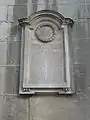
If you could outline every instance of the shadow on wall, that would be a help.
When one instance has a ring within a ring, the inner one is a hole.
[[[90,57],[88,57],[90,54],[89,52],[90,48],[89,50],[90,46],[89,48],[90,44],[90,40],[86,39],[89,37],[88,34],[88,23],[87,19],[80,19],[81,13],[80,14],[81,9],[79,8],[77,8],[77,16],[73,29],[73,34],[72,38],[73,40],[74,60],[74,76],[75,84],[76,92],[82,92],[86,93],[88,89],[88,78],[90,74],[89,72],[90,70],[90,64],[89,66]]]
[[[16,94],[18,93],[19,79],[18,81],[19,77],[19,68],[20,52],[20,43],[21,43],[19,34],[20,32],[20,28],[18,28],[18,21],[17,23],[18,19],[19,19],[23,17],[26,17],[27,15],[27,0],[15,0],[15,5],[13,6],[9,6],[8,8],[10,13],[12,9],[13,13],[14,14],[8,13],[8,21],[9,21],[11,25],[10,27],[11,27],[9,36],[7,44],[7,63],[5,63],[9,66],[6,67],[5,76],[5,93],[10,94]]]
[[[81,91],[81,93],[86,91],[86,68],[84,64],[75,64],[74,67],[74,75],[75,85],[75,89],[76,93],[80,93]]]

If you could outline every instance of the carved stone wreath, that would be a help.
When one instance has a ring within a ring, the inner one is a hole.
[[[41,24],[37,27],[35,31],[35,35],[37,39],[43,42],[50,42],[50,41],[54,40],[55,36],[55,32],[53,26],[49,24],[45,24],[43,23]]]

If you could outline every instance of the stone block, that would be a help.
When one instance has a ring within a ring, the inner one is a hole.
[[[90,18],[90,3],[89,3],[85,5],[85,18]]]
[[[90,4],[90,1],[89,0],[85,0],[85,3]]]
[[[90,39],[90,19],[87,19],[86,23],[87,21],[87,38],[89,38]],[[90,40],[89,40],[89,41],[90,41]]]
[[[16,5],[14,6],[9,6],[8,9],[8,21],[11,22],[18,22],[18,19],[20,19],[24,17],[27,17],[27,5]]]
[[[5,67],[4,80],[4,93],[7,94],[18,94],[19,88],[19,67],[11,66],[12,67],[9,66],[7,67]]]
[[[21,30],[19,26],[15,23],[10,23],[2,22],[0,25],[0,41],[20,41],[20,30]]]
[[[65,4],[61,5],[56,5],[57,9],[57,11],[63,15],[65,17],[75,19],[76,17],[76,11],[77,5],[76,4],[72,5]],[[52,5],[54,6],[52,9],[56,6]]]
[[[76,9],[77,5],[76,4],[70,5],[72,4],[60,4],[56,3],[50,4],[45,4],[47,3],[42,4],[36,3],[38,4],[32,4],[32,8],[30,8],[32,12],[33,13],[40,10],[46,10],[46,9],[50,10],[54,10],[60,13],[66,17],[68,17],[76,19]]]
[[[0,41],[20,41],[20,34],[21,30],[19,25],[15,23],[10,23],[2,22],[0,26]]]
[[[4,91],[5,87],[4,81],[5,83],[4,79],[5,75],[4,77],[5,73],[5,67],[0,67],[0,95],[2,95]],[[1,103],[1,102],[0,101],[0,103]]]
[[[9,34],[8,41],[21,41],[20,37],[21,33],[20,35],[21,30],[19,26],[16,24],[15,23],[11,23],[9,29]]]
[[[0,0],[0,5],[26,5],[27,4],[27,0],[16,0],[18,1],[14,0]]]
[[[88,3],[84,3],[86,4],[82,4],[78,5],[77,10],[77,19],[85,19],[90,18],[90,4]]]
[[[86,14],[85,11],[85,5],[83,4],[78,4],[76,8],[76,19],[84,19],[86,15],[84,14]]]
[[[9,66],[5,67],[0,67],[0,95],[5,94],[18,94],[19,86],[19,67],[15,66]]]
[[[27,0],[0,0],[0,5],[26,5],[27,4]]]
[[[8,23],[4,22],[3,21],[0,25],[0,41],[6,41],[8,39],[9,33],[9,29],[10,25]]]
[[[7,21],[7,6],[0,6],[0,21]]]
[[[86,21],[88,20],[79,20],[81,21],[78,20],[76,21],[74,21],[74,25],[72,29],[72,39],[76,39],[77,42],[79,38],[80,39],[85,39],[89,37],[89,28],[88,24],[90,24]]]
[[[64,1],[60,0],[55,0],[57,1],[49,0],[38,0],[38,4],[54,4],[56,1],[57,6],[59,4],[75,4],[79,1],[77,0],[73,0],[75,1],[71,0],[62,0]],[[32,0],[31,4],[32,3],[37,4],[37,0]],[[80,0],[82,1],[84,0]]]
[[[5,96],[4,97],[3,109],[2,120],[28,120],[27,116],[28,118],[28,112],[27,114],[28,110],[28,103],[26,102],[28,102],[26,98],[22,98],[15,96],[7,96],[9,95]]]
[[[8,65],[19,65],[20,59],[20,42],[0,42],[0,65],[5,65],[3,66]]]
[[[45,4],[37,4],[37,11],[44,10],[46,9]]]
[[[13,65],[19,65],[20,59],[20,42],[7,42],[7,58],[6,56],[7,63],[5,64],[7,64],[10,65],[8,64]]]
[[[0,65],[5,65],[7,60],[6,61],[7,57],[7,43],[5,42],[0,42]]]
[[[79,64],[75,64],[74,67],[74,76],[75,84],[75,88],[76,92],[85,92],[87,81],[86,80],[87,78],[86,73],[86,69],[87,69],[84,63],[84,62],[79,60]],[[79,54],[79,56],[80,56],[80,55]]]
[[[3,96],[0,96],[0,120],[2,120],[2,115],[3,111],[2,113],[3,103]]]
[[[57,119],[68,120],[86,120],[82,117],[84,117],[80,108],[75,102],[74,103],[72,99],[73,98],[69,99],[66,97],[52,97],[48,96],[50,97],[34,97],[30,98],[31,106],[30,105],[31,120],[34,120],[32,119],[37,120],[35,119],[40,120],[53,120]]]
[[[74,5],[79,1],[77,0],[72,1],[74,0],[56,0],[57,5],[60,4],[65,4],[69,5],[67,4],[72,5]]]
[[[29,0],[15,0],[15,5],[26,5],[28,1]]]
[[[0,5],[14,5],[15,4],[15,0],[0,0]]]

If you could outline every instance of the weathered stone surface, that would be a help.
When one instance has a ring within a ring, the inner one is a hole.
[[[76,92],[85,92],[86,88],[86,66],[83,64],[75,64],[74,67],[74,76],[75,84],[75,88]],[[80,63],[81,63],[81,62],[80,61]]]
[[[6,41],[8,37],[9,33],[9,27],[10,25],[8,23],[4,22],[3,21],[0,25],[0,41]]]
[[[76,14],[77,18],[75,19],[81,19],[85,18],[85,5],[83,4],[78,4],[76,8]]]
[[[19,65],[20,57],[20,42],[7,42],[7,59],[6,57],[7,61],[7,64],[18,65]]]
[[[73,0],[75,1],[71,0],[55,0],[57,1],[51,0],[38,0],[38,3],[41,4],[46,4],[46,3],[50,4],[54,4],[56,1],[56,4],[74,4],[84,2],[84,0]],[[33,1],[29,0],[32,1],[30,2],[36,4],[37,2],[37,0],[31,0]]]
[[[85,6],[85,16],[86,18],[90,18],[90,3],[86,5]]]
[[[68,18],[76,19],[76,11],[77,5],[75,4],[71,5],[65,4],[61,5],[57,5],[57,11],[63,15]]]
[[[30,100],[31,104],[30,102],[31,107],[30,110],[31,116],[31,120],[43,120],[41,119],[46,120],[53,120],[57,119],[68,120],[86,120],[82,117],[84,117],[82,113],[82,112],[81,108],[75,103],[78,102],[79,104],[79,101],[74,99],[73,101],[72,98],[70,99],[66,97],[32,97]],[[90,108],[86,110],[88,110],[88,113]],[[84,114],[85,116],[85,113]]]
[[[28,117],[27,113],[28,114],[27,112],[28,108],[27,99],[22,98],[13,96],[6,96],[4,97],[3,106],[3,115],[2,120],[28,120],[27,116]]]
[[[73,5],[80,1],[81,0],[77,1],[79,0],[73,0],[75,1],[71,0],[62,0],[64,1],[60,0],[56,0],[56,3],[59,4],[72,4]]]
[[[7,94],[18,94],[19,84],[19,67],[12,67],[8,66],[7,68],[6,66],[4,77],[4,82],[5,80],[4,87],[5,85],[4,89],[4,93]]]
[[[28,1],[29,0],[15,0],[15,5],[26,5]]]
[[[76,9],[77,9],[77,12],[76,12],[78,20],[79,19],[83,19],[90,18],[89,15],[90,17],[90,4],[86,2],[84,3],[86,4],[82,3],[84,4],[79,4]]]
[[[15,4],[15,0],[0,0],[0,5],[14,5]]]
[[[0,41],[20,41],[20,26],[19,28],[18,24],[14,23],[11,23],[1,22],[0,27]]]
[[[13,6],[9,6],[8,9],[8,21],[11,22],[18,22],[18,19],[25,17],[27,17],[27,5],[17,5]]]
[[[21,32],[20,26],[17,26],[19,25],[15,23],[11,23],[9,27],[9,34],[8,41],[21,41],[20,36],[20,30]]]
[[[8,66],[6,67],[0,67],[0,95],[5,94],[18,94],[19,84],[19,67],[11,66],[13,67]]]
[[[84,39],[89,37],[89,24],[88,26],[89,22],[86,20],[77,20],[77,22],[76,20],[72,29],[72,40],[74,40],[78,42],[79,39]]]
[[[45,4],[47,3],[40,3],[40,5],[37,1],[37,3],[32,4],[30,8],[29,7],[30,11],[29,9],[30,13],[30,14],[40,10],[46,10],[44,9],[54,10],[61,13],[62,14],[66,17],[68,17],[76,19],[76,14],[77,16],[76,11],[77,13],[76,9],[77,5],[76,4],[70,5],[72,4],[58,4],[57,2],[55,3]]]
[[[27,0],[0,0],[0,5],[26,5],[27,4]]]
[[[85,3],[89,4],[90,2],[89,0],[85,0]]]
[[[84,18],[85,14],[85,9],[84,0],[78,0],[80,1],[77,0],[73,0],[75,1],[71,0],[62,0],[64,1],[60,0],[54,0],[56,1],[51,0],[53,1],[49,0],[37,0],[39,1],[35,0],[30,1],[32,0],[30,0],[28,3],[28,8],[29,14],[33,13],[40,10],[48,9],[57,11],[61,13],[66,17],[70,17],[74,19],[83,18]]]
[[[30,111],[27,112],[27,100],[25,99],[13,96],[5,96],[3,102],[3,97],[0,96],[0,116],[0,120],[27,120],[28,115],[26,115],[31,113],[30,118],[31,116],[31,120],[41,119],[48,120],[52,119],[53,120],[59,119],[66,120],[90,120],[90,51],[90,20],[86,18],[90,18],[90,0],[56,0],[56,3],[54,3],[54,0],[37,0],[29,0],[28,2],[35,3],[33,4],[29,4],[28,7],[30,7],[29,15],[34,12],[38,10],[47,9],[56,10],[58,11],[67,17],[71,17],[75,19],[75,23],[73,29],[73,44],[75,52],[74,53],[75,62],[79,63],[81,64],[76,66],[77,71],[75,71],[76,75],[75,78],[77,86],[76,87],[77,91],[81,91],[85,93],[78,95],[78,100],[75,96],[72,101],[71,96],[70,98],[58,97],[60,98],[50,97],[35,97],[30,99]],[[16,41],[21,40],[18,38],[17,25],[15,24],[9,24],[5,22],[2,21],[7,21],[7,16],[9,22],[17,22],[17,19],[28,16],[27,15],[27,8],[26,3],[27,5],[27,0],[0,0],[0,20],[4,23],[0,23],[0,40],[5,40],[2,38],[7,38],[8,35],[9,37],[5,41],[9,40],[10,41]],[[8,95],[14,94],[15,96],[18,92],[19,72],[19,67],[13,67],[7,66],[9,67],[0,67],[0,95],[5,94],[10,94]],[[1,43],[0,44],[0,65],[6,65],[6,63],[9,65],[17,65],[19,62],[19,43],[9,42],[7,47],[7,43],[3,42]],[[9,6],[8,9],[8,16],[7,15],[7,5],[16,5],[14,6]],[[3,113],[2,110],[2,104],[3,106]],[[1,118],[2,114],[4,118]],[[76,5],[75,3],[77,3],[77,7]],[[2,5],[6,5],[6,6],[2,6]]]
[[[2,120],[2,114],[3,102],[3,96],[0,96],[0,120]]]
[[[90,41],[89,39],[90,39],[90,19],[87,19],[87,31],[88,29],[87,34],[87,38],[89,38],[88,40]]]
[[[0,42],[0,65],[19,65],[20,57],[20,42]]]
[[[7,51],[7,43],[5,42],[0,42],[0,65],[5,65],[6,63]]]
[[[7,6],[0,6],[0,21],[7,21]]]
[[[45,8],[45,4],[37,4],[37,11],[44,10]]]
[[[0,67],[0,95],[3,94],[5,86],[5,83],[4,79],[5,75],[4,77],[5,73],[5,67]],[[0,102],[1,102],[1,101],[0,100]]]

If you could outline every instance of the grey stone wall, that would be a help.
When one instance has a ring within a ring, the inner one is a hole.
[[[89,34],[90,26],[90,0],[0,0],[0,120],[44,120],[56,120],[61,118],[63,120],[90,120],[90,51],[90,32]],[[19,35],[20,29],[18,28],[18,24],[17,20],[20,18],[29,16],[32,13],[39,10],[43,10],[44,9],[49,9],[57,11],[61,13],[66,17],[69,17],[73,19],[75,23],[72,32],[73,47],[74,63],[74,76],[75,84],[77,95],[71,96],[70,97],[66,96],[55,97],[53,96],[42,97],[38,97],[20,96],[18,95],[19,73],[19,67],[20,47],[20,43],[21,43]]]

